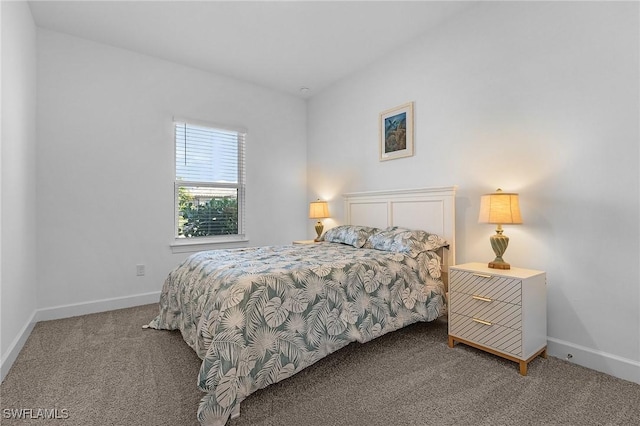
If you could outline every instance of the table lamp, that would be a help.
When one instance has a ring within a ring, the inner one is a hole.
[[[506,193],[498,188],[495,193],[486,194],[481,197],[481,202],[478,222],[482,223],[497,224],[496,233],[490,237],[491,245],[496,257],[493,261],[488,264],[489,268],[500,269],[509,270],[511,265],[503,260],[503,256],[508,246],[509,238],[503,234],[502,224],[523,224],[520,211],[518,194],[514,193]]]
[[[326,201],[322,201],[318,200],[310,203],[309,208],[309,218],[311,219],[320,219],[329,217],[328,203]],[[323,223],[319,220],[318,221],[315,226],[317,236],[313,241],[319,241],[322,234],[323,228]]]

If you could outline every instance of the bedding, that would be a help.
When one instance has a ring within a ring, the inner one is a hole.
[[[440,248],[448,245],[447,241],[436,234],[432,234],[421,230],[412,230],[396,226],[392,226],[384,230],[373,233],[368,239],[365,245],[366,248],[374,248],[374,249],[404,253],[413,258],[424,252],[436,250]]]
[[[434,251],[424,251],[414,258],[403,253],[360,248],[344,244],[322,242],[310,245],[278,246],[206,251],[192,255],[170,273],[162,289],[159,314],[148,326],[157,329],[180,330],[184,339],[196,352],[202,361],[197,382],[200,389],[206,393],[198,407],[198,419],[203,424],[224,425],[231,414],[250,393],[286,378],[352,342],[365,342],[415,322],[435,320],[444,312],[445,294],[440,275],[440,259]]]
[[[370,237],[380,230],[377,228],[363,226],[345,225],[341,225],[330,229],[321,237],[322,241],[341,243],[351,245],[356,248],[360,248],[363,247]]]

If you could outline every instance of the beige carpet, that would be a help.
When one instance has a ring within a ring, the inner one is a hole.
[[[352,344],[289,379],[254,393],[241,405],[241,417],[229,422],[229,426],[254,425],[305,425],[635,425],[640,424],[640,385],[618,379],[553,358],[533,360],[527,377],[519,376],[516,364],[465,346],[447,347],[446,321],[416,324],[363,345]],[[200,361],[177,332],[143,330],[141,326],[153,318],[157,310],[155,304],[60,320],[38,323],[0,389],[0,424],[5,425],[196,425],[196,408],[202,395],[195,385]],[[68,419],[48,420],[15,420],[6,418],[6,409],[58,409]]]

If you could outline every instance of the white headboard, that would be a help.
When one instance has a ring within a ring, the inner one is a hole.
[[[390,226],[398,226],[435,233],[445,238],[450,244],[449,249],[444,254],[445,272],[449,265],[455,265],[455,198],[456,186],[445,187],[361,192],[344,194],[345,204],[345,224],[362,225],[383,228]]]

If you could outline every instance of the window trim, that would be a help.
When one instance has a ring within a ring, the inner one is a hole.
[[[224,125],[217,123],[210,122],[194,119],[187,119],[183,117],[173,116],[173,126],[177,122],[192,124],[198,126],[208,127],[220,130],[241,133],[247,135],[247,128],[238,126]],[[175,133],[174,135],[174,149],[175,147]],[[174,158],[175,156],[175,150],[174,152]]]
[[[204,250],[221,248],[219,247],[222,243],[229,248],[244,247],[249,240],[246,236],[225,235],[227,236],[220,236],[214,240],[212,237],[195,237],[199,241],[191,241],[195,238],[183,238],[175,239],[170,245],[172,253],[181,253],[202,251]]]
[[[174,188],[173,197],[174,207],[173,240],[170,244],[173,253],[177,253],[204,250],[209,245],[212,249],[221,244],[230,244],[245,243],[249,241],[246,231],[246,145],[247,129],[243,127],[223,125],[205,121],[174,116],[172,122],[173,174]],[[238,133],[238,184],[204,182],[178,181],[176,177],[176,123],[206,127],[216,130],[228,131]],[[230,234],[213,236],[191,237],[187,238],[178,236],[179,209],[178,204],[178,187],[189,185],[219,188],[228,188],[237,189],[238,207],[238,234]]]

